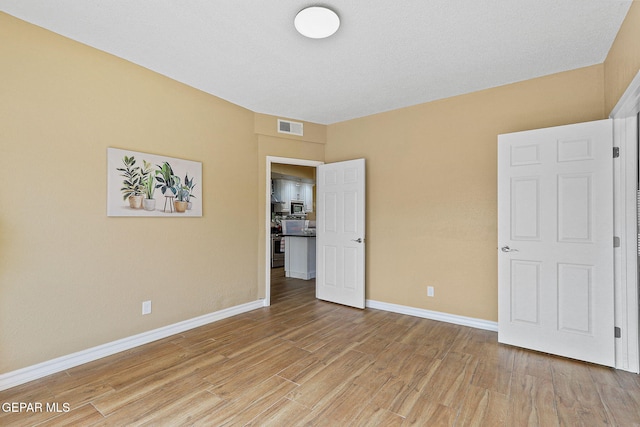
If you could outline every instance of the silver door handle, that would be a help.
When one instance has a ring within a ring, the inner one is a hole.
[[[361,238],[357,238],[359,239],[352,239],[351,241],[357,242],[358,243],[362,243],[363,241],[363,239]]]
[[[518,252],[518,250],[517,249],[513,249],[508,246],[503,246],[501,249],[502,252]]]

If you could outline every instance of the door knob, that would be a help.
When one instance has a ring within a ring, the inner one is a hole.
[[[359,239],[353,239],[351,240],[358,243],[362,243],[363,241],[363,239],[361,238],[357,238]]]
[[[501,249],[502,252],[518,252],[518,250],[517,249],[513,249],[508,246],[503,246]]]

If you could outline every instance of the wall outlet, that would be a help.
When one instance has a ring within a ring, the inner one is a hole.
[[[152,314],[151,313],[151,301],[149,300],[147,301],[143,301],[142,304],[142,315]]]
[[[427,289],[427,296],[430,297],[434,297],[434,287],[432,286],[428,286]]]

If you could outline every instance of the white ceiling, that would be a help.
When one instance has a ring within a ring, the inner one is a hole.
[[[307,39],[294,31],[293,20],[298,11],[316,2],[289,0],[0,0],[1,11],[117,56],[254,111],[278,116],[327,124],[600,63],[604,61],[632,1],[598,0],[330,0],[323,3],[332,7],[341,17],[342,25],[333,37],[322,40]]]

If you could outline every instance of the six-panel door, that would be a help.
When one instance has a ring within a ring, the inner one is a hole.
[[[610,120],[599,121],[502,135],[498,137],[498,260],[499,292],[499,342],[610,366],[615,364],[614,328],[612,124]]]

